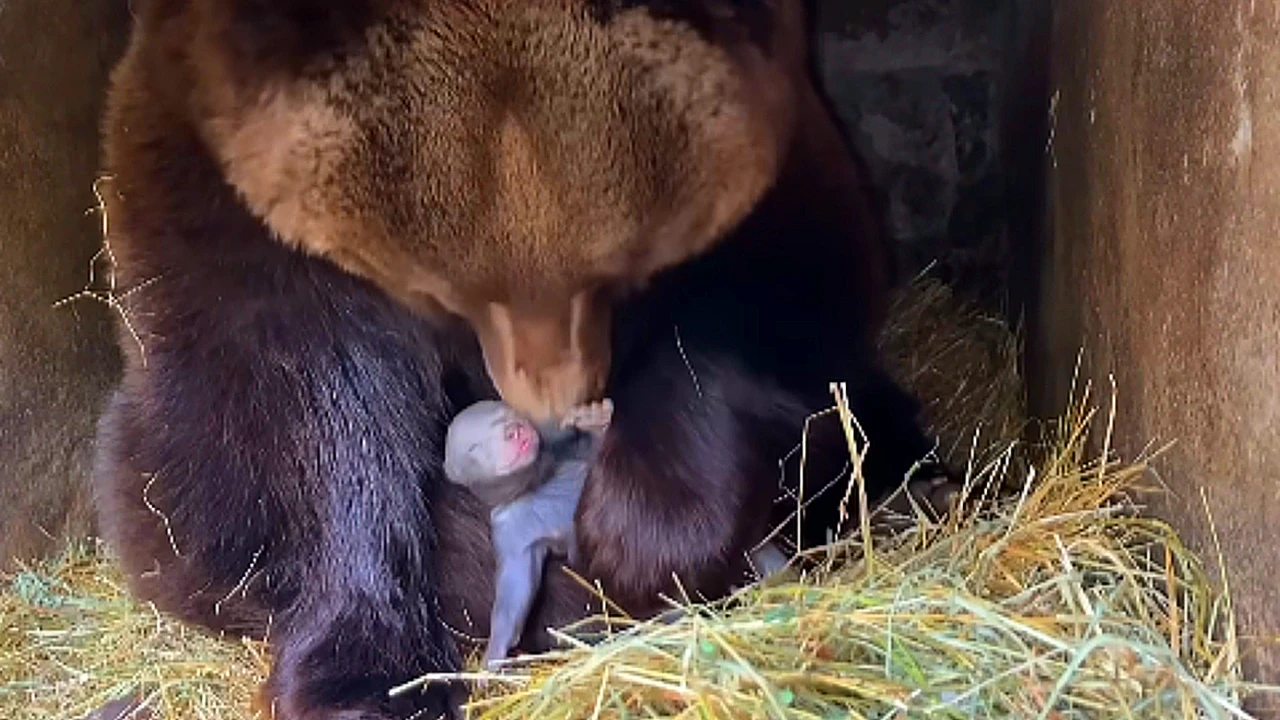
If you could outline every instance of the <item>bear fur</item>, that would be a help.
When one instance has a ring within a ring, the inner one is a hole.
[[[444,429],[454,413],[476,400],[498,397],[536,417],[553,420],[574,404],[606,394],[616,410],[577,514],[584,575],[634,613],[652,613],[677,579],[694,594],[719,595],[742,576],[745,553],[780,516],[773,500],[796,477],[794,449],[808,417],[831,405],[828,382],[844,380],[872,443],[866,470],[876,492],[896,485],[929,448],[914,419],[915,405],[881,372],[871,347],[889,288],[887,258],[860,171],[812,80],[800,1],[425,0],[145,0],[126,56],[113,75],[105,128],[109,237],[131,327],[119,333],[126,374],[101,421],[94,489],[101,526],[139,596],[195,625],[270,638],[274,664],[260,701],[282,720],[399,718],[418,713],[457,713],[458,689],[439,686],[392,700],[386,689],[424,673],[458,670],[471,638],[485,637],[494,576],[487,518],[478,500],[442,479]],[[552,563],[525,649],[546,646],[544,629],[590,612],[592,599]],[[816,488],[842,472],[848,454],[837,426],[818,421],[807,473]],[[837,491],[810,501],[811,543],[835,522]]]

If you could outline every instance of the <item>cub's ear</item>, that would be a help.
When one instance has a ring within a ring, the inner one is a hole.
[[[221,41],[237,65],[253,67],[256,72],[297,72],[308,63],[322,57],[341,55],[350,44],[359,41],[367,29],[385,16],[394,0],[203,0],[221,31]]]

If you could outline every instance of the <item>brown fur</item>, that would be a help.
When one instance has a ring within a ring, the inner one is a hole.
[[[95,419],[119,367],[106,306],[88,298],[58,305],[86,286],[90,259],[101,245],[100,218],[92,214],[101,98],[108,68],[123,45],[127,17],[123,2],[107,0],[7,0],[0,9],[0,205],[0,569],[9,569],[14,559],[29,560],[58,548],[64,538],[81,536],[92,528],[86,481]]]

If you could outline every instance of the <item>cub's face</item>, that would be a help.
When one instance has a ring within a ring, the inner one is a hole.
[[[470,406],[455,417],[446,433],[444,469],[452,481],[466,485],[490,483],[519,474],[533,467],[541,448],[540,437],[532,424],[505,404],[491,401],[481,401]]]
[[[558,418],[569,408],[600,396],[609,367],[611,302],[658,271],[708,249],[746,215],[775,179],[790,139],[795,82],[804,82],[799,0],[706,0],[681,3],[652,0],[672,11],[670,16],[632,0],[199,0],[187,11],[201,131],[244,201],[283,242],[329,259],[422,311],[454,313],[466,319],[479,337],[490,373],[506,403],[538,421]]]

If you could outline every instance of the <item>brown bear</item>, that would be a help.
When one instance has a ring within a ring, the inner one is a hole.
[[[482,506],[441,478],[442,442],[450,416],[477,399],[497,397],[540,420],[552,421],[583,401],[611,396],[615,411],[576,518],[585,574],[630,610],[652,612],[675,576],[686,590],[713,597],[737,577],[745,551],[777,517],[772,499],[795,478],[793,452],[807,417],[830,405],[829,381],[846,380],[873,447],[866,470],[878,491],[897,484],[928,449],[911,401],[879,370],[870,343],[884,310],[888,265],[860,173],[812,79],[801,0],[148,0],[141,4],[130,48],[114,74],[105,127],[111,245],[130,323],[120,334],[127,372],[101,423],[95,486],[101,524],[140,596],[195,624],[270,637],[274,667],[261,699],[281,720],[379,718],[456,712],[457,696],[446,686],[392,699],[386,689],[425,672],[458,670],[465,637],[484,637],[493,585],[492,553]],[[553,567],[533,629],[585,614],[586,595]],[[847,459],[841,436],[828,426],[811,451],[812,479],[838,475]],[[811,541],[832,524],[836,504],[814,494]]]

